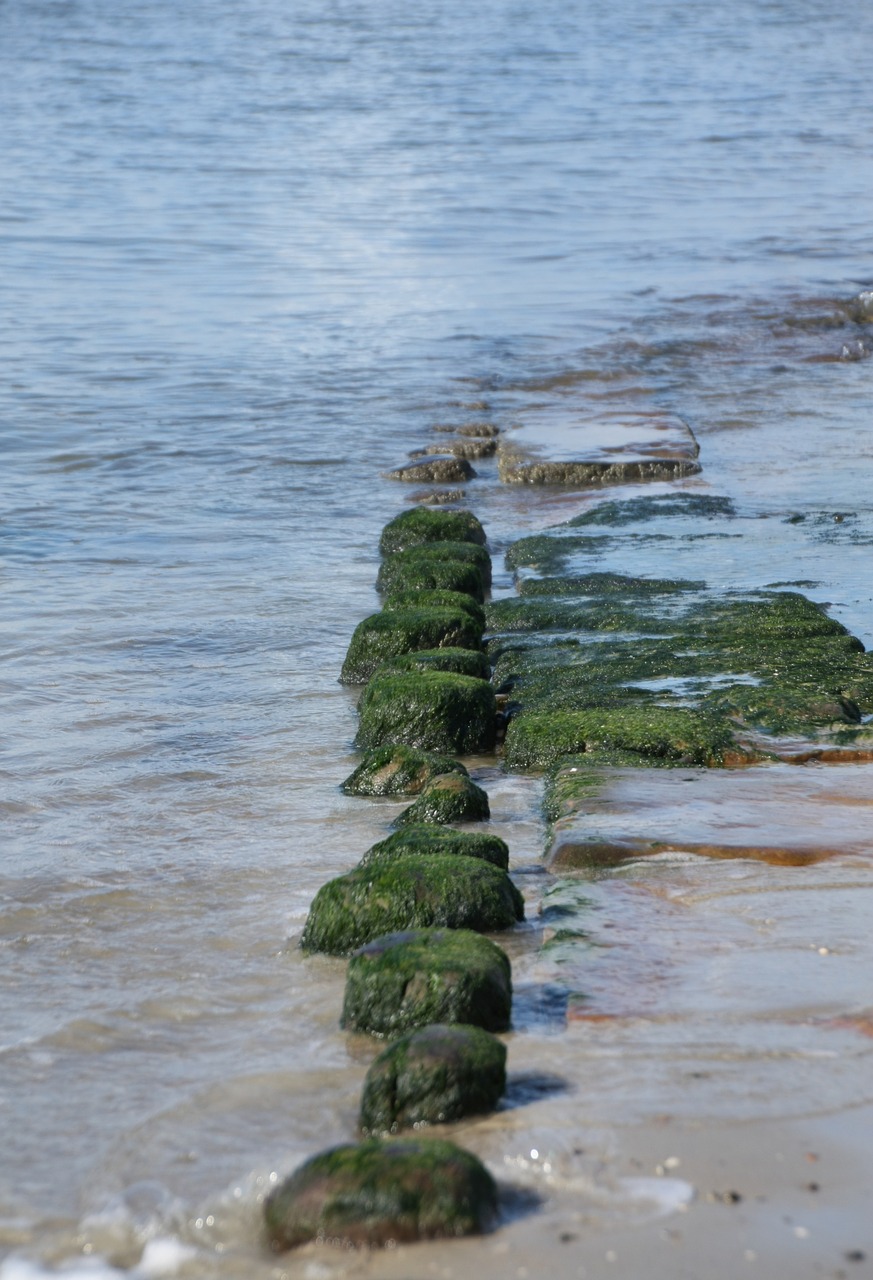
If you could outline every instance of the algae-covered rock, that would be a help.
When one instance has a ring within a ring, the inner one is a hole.
[[[511,967],[506,954],[492,941],[468,930],[430,929],[397,933],[376,939],[355,953],[349,961],[341,1024],[344,1028],[380,1036],[393,1035],[433,1023],[463,1023],[498,1032],[509,1030],[512,998]]]
[[[416,458],[425,457],[436,454],[449,454],[455,457],[475,460],[491,457],[496,451],[498,442],[494,439],[482,438],[458,438],[460,439],[443,441],[415,450],[410,456]]]
[[[505,758],[510,767],[545,767],[566,756],[598,749],[609,749],[636,753],[644,765],[649,757],[685,764],[718,765],[726,752],[737,750],[730,726],[723,717],[682,708],[668,708],[651,705],[631,705],[627,707],[550,713],[525,713],[512,720],[506,735]]]
[[[300,942],[303,949],[344,956],[376,937],[400,930],[438,926],[489,933],[511,927],[524,916],[523,899],[507,873],[482,860],[449,854],[422,857],[413,855],[369,863],[322,885],[312,904]]]
[[[468,461],[450,456],[443,456],[404,465],[386,473],[386,478],[408,483],[458,483],[475,477],[476,473]]]
[[[416,801],[396,819],[394,826],[428,823],[438,824],[487,820],[491,816],[487,793],[469,778],[455,773],[447,773],[430,779],[422,789]]]
[[[450,854],[481,859],[504,870],[508,868],[508,846],[499,836],[482,832],[461,832],[449,827],[424,823],[405,826],[387,838],[375,844],[365,853],[358,865],[365,866],[377,860],[392,860],[404,856],[428,856],[434,854]]]
[[[413,651],[401,655],[384,664],[382,670],[396,672],[419,671],[437,671],[452,672],[486,680],[490,677],[490,665],[485,654],[481,651],[458,648],[442,648]]]
[[[487,550],[479,544],[462,541],[437,541],[410,547],[387,556],[382,562],[377,579],[377,589],[384,594],[405,590],[455,590],[464,592],[481,601],[485,591],[491,584],[491,561]]]
[[[481,633],[485,627],[485,608],[470,595],[459,591],[434,589],[413,589],[389,593],[383,600],[383,612],[424,608],[449,608],[453,610],[463,610],[475,621]]]
[[[269,1247],[278,1252],[312,1241],[342,1245],[378,1246],[442,1237],[453,1238],[487,1230],[497,1211],[497,1191],[492,1177],[476,1157],[449,1142],[431,1139],[392,1140],[385,1142],[373,1140],[336,1147],[312,1157],[268,1196],[263,1209]]]
[[[450,756],[425,751],[399,744],[389,744],[366,754],[360,765],[342,784],[342,789],[346,794],[363,796],[416,795],[431,778],[453,772],[466,775],[466,768]]]
[[[494,1036],[480,1027],[436,1024],[411,1032],[389,1045],[373,1062],[366,1076],[361,1100],[360,1127],[364,1133],[378,1134],[393,1133],[407,1127],[451,1122],[493,1110],[506,1088],[506,1046]]]
[[[378,667],[391,659],[410,651],[449,647],[465,649],[477,648],[482,635],[475,621],[465,611],[449,608],[420,608],[377,613],[363,620],[354,630],[340,676],[342,683],[365,683]]]
[[[360,724],[356,742],[360,749],[370,749],[389,743],[400,743],[433,751],[463,755],[492,750],[496,733],[496,698],[488,681],[442,671],[398,674],[378,674],[370,681],[359,702]]]
[[[483,545],[486,540],[484,530],[478,519],[469,511],[437,511],[418,507],[402,512],[384,527],[380,541],[380,550],[383,555],[389,555],[410,547],[438,541],[467,542]]]

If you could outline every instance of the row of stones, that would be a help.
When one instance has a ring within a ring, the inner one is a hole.
[[[411,483],[453,484],[475,478],[476,473],[469,461],[491,457],[496,451],[499,428],[489,422],[473,422],[458,426],[435,427],[438,433],[452,432],[451,437],[413,451],[410,455],[414,460],[387,473],[386,478]],[[427,501],[441,500],[439,495],[427,495]]]
[[[507,874],[508,847],[495,835],[457,831],[444,824],[488,818],[488,800],[455,756],[494,746],[496,706],[483,647],[485,593],[491,581],[483,528],[471,513],[414,509],[402,514],[382,531],[379,588],[385,597],[383,609],[356,628],[340,678],[347,683],[364,683],[357,744],[370,750],[343,786],[348,794],[416,797],[394,824],[399,830],[367,851],[356,869],[325,884],[314,898],[301,941],[304,949],[349,957],[341,1024],[346,1030],[396,1038],[372,1063],[364,1083],[359,1122],[364,1141],[323,1152],[307,1162],[266,1200],[267,1239],[278,1250],[315,1239],[374,1244],[483,1231],[497,1212],[497,1191],[491,1175],[473,1155],[444,1140],[394,1138],[399,1130],[452,1121],[493,1110],[505,1088],[506,1047],[493,1033],[509,1030],[512,998],[511,968],[503,950],[481,934],[509,928],[524,917],[522,897]]]

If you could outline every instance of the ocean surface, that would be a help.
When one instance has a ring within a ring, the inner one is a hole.
[[[688,420],[700,441],[703,474],[689,486],[725,494],[765,525],[802,513],[810,535],[706,567],[723,586],[799,579],[869,646],[873,644],[873,429],[870,412],[873,8],[789,0],[540,1],[372,0],[0,0],[0,638],[0,1259],[2,1280],[54,1275],[335,1276],[376,1265],[339,1254],[271,1261],[258,1240],[259,1199],[278,1174],[321,1147],[351,1138],[370,1047],[338,1031],[343,962],[302,956],[296,944],[313,893],[383,835],[399,807],[344,798],[337,786],[354,765],[355,693],[336,682],[352,627],[376,607],[377,534],[410,495],[382,474],[430,440],[433,425],[489,419],[506,431],[543,407],[669,410]],[[592,1205],[587,1231],[636,1211],[633,1195],[608,1179],[612,1127],[665,1112],[755,1118],[871,1101],[870,1040],[821,1024],[869,1001],[868,867],[859,859],[811,869],[786,910],[785,869],[670,861],[658,868],[659,897],[628,875],[587,890],[545,881],[537,779],[505,777],[494,759],[475,761],[528,903],[528,923],[511,939],[518,995],[507,1110],[460,1135],[502,1178]],[[539,956],[543,901],[576,893],[623,937],[593,986],[607,1009],[625,1009],[629,990],[659,974],[644,1003],[650,1022],[592,1034],[561,1019],[560,974]],[[575,513],[592,495],[502,490],[488,461],[465,499],[488,526],[499,592],[510,589],[499,555],[512,538]],[[783,922],[767,961],[749,962],[743,929]],[[702,1057],[724,1069],[691,1096],[675,1065]],[[451,1274],[450,1245],[410,1253],[410,1272]],[[734,959],[714,975],[705,963],[715,929]],[[819,946],[853,955],[820,982]],[[727,1040],[757,1026],[757,1052],[730,1055]],[[788,1022],[786,989],[805,974]]]

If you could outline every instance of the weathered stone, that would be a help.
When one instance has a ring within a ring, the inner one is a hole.
[[[420,490],[409,495],[409,501],[428,506],[444,506],[453,504],[464,500],[466,496],[466,491],[462,489]]]
[[[434,432],[443,433],[454,433],[461,436],[477,438],[494,438],[500,434],[500,428],[491,422],[471,422],[459,425],[449,424],[438,424],[433,427]]]
[[[481,634],[485,627],[485,611],[483,605],[464,592],[441,589],[413,589],[389,593],[384,597],[383,612],[424,608],[448,608],[465,611],[475,622]]]
[[[385,594],[405,590],[460,590],[482,601],[485,591],[491,584],[491,558],[483,546],[470,542],[443,540],[413,546],[387,556],[381,565],[377,580],[377,589]]]
[[[504,870],[508,869],[509,851],[505,842],[497,836],[489,833],[479,832],[458,831],[450,827],[430,824],[409,824],[373,846],[363,855],[359,865],[364,866],[379,860],[392,860],[402,856],[428,856],[434,854],[450,854],[482,859]]]
[[[462,482],[475,477],[476,473],[468,461],[450,456],[433,457],[427,461],[407,464],[386,473],[386,478],[408,483],[453,483]]]
[[[497,442],[493,439],[468,439],[461,439],[444,441],[415,450],[409,456],[413,458],[420,458],[438,454],[444,455],[449,454],[454,457],[475,460],[492,456],[496,452]]]
[[[370,616],[358,624],[351,639],[340,677],[343,683],[365,683],[380,666],[392,659],[412,651],[454,647],[465,650],[478,648],[482,635],[475,620],[465,611],[449,608],[428,608],[383,611]]]
[[[388,523],[383,529],[380,540],[380,552],[384,555],[390,555],[407,548],[437,542],[468,542],[484,546],[486,540],[484,530],[478,519],[469,511],[435,511],[418,507],[404,511]]]
[[[436,1024],[411,1032],[389,1045],[372,1063],[365,1079],[360,1110],[360,1128],[366,1134],[386,1134],[410,1127],[451,1122],[493,1110],[506,1088],[506,1046],[494,1036],[480,1027]]]
[[[362,796],[413,795],[419,793],[430,779],[453,772],[466,776],[467,771],[463,765],[449,756],[425,751],[399,744],[389,744],[367,754],[355,771],[343,782],[342,789],[346,794]]]
[[[631,752],[644,759],[671,761],[681,764],[721,764],[726,751],[738,751],[729,723],[721,717],[685,709],[645,705],[633,705],[626,707],[552,713],[525,713],[511,721],[506,735],[505,760],[510,767],[545,767],[564,756],[593,751],[612,751]]]
[[[458,648],[441,648],[409,652],[392,659],[380,669],[387,672],[439,671],[460,674],[485,680],[490,677],[490,666],[487,656],[481,651]]]
[[[440,824],[486,820],[491,816],[487,793],[469,778],[455,773],[447,773],[430,779],[422,789],[416,801],[395,820],[395,826],[427,823]]]
[[[433,1023],[463,1023],[498,1032],[509,1030],[512,998],[511,967],[505,953],[492,941],[468,930],[429,929],[392,934],[375,940],[352,955],[348,967],[342,1018],[343,1028],[385,1037]]]
[[[315,896],[301,939],[301,946],[306,950],[343,955],[382,935],[404,929],[440,927],[493,932],[511,927],[525,915],[522,897],[507,874],[485,861],[467,857],[434,854],[428,857],[410,855],[390,860],[373,861],[324,884]]]
[[[489,751],[494,745],[496,730],[496,701],[494,691],[488,682],[471,677],[443,672],[422,672],[397,674],[378,674],[370,681],[359,702],[360,725],[356,741],[359,748],[370,749],[397,742],[434,751],[460,755]]]
[[[560,484],[586,488],[619,483],[674,479],[699,473],[698,447],[690,428],[680,418],[654,413],[607,413],[586,421],[539,421],[504,438],[499,455],[499,476],[504,483],[525,484]]]
[[[497,1211],[497,1189],[489,1173],[477,1158],[447,1141],[429,1139],[393,1140],[385,1142],[374,1140],[336,1147],[312,1157],[266,1198],[264,1209],[267,1239],[273,1251],[287,1250],[311,1241],[348,1246],[378,1246],[442,1237],[454,1238],[488,1230]]]

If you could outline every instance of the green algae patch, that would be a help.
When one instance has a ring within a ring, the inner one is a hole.
[[[703,590],[706,584],[702,581],[679,579],[648,579],[609,573],[594,573],[586,575],[572,577],[552,576],[522,579],[517,585],[520,597],[577,596],[637,596],[664,595]]]
[[[531,568],[548,573],[558,573],[570,556],[580,555],[597,556],[601,554],[605,544],[602,536],[578,536],[542,533],[525,537],[512,544],[505,553],[505,564],[508,569]]]
[[[348,684],[365,683],[380,666],[393,659],[413,651],[452,648],[467,650],[479,648],[481,631],[474,619],[462,610],[435,607],[402,610],[382,611],[363,620],[354,631],[341,672],[340,681]]]
[[[602,526],[622,526],[670,517],[680,517],[700,520],[729,519],[736,514],[734,506],[730,499],[723,496],[682,493],[667,494],[604,502],[567,521],[565,527]]]
[[[671,621],[653,607],[645,611],[639,604],[623,599],[586,599],[526,598],[510,597],[490,602],[486,608],[486,626],[488,632],[497,634],[555,631],[600,632],[631,632],[670,633]]]
[[[364,855],[358,865],[364,867],[375,861],[390,860],[405,856],[454,855],[481,859],[503,870],[508,869],[509,853],[507,844],[498,836],[481,832],[461,832],[445,826],[423,823],[407,825],[385,839],[372,846]]]
[[[424,608],[447,608],[466,612],[476,623],[481,634],[485,627],[485,611],[483,605],[474,599],[471,595],[458,591],[432,589],[412,589],[393,592],[386,596],[383,603],[383,612]]]
[[[686,709],[646,705],[615,709],[593,709],[575,712],[549,713],[526,713],[512,720],[507,731],[505,754],[507,764],[516,768],[543,768],[566,756],[597,750],[631,752],[644,764],[650,760],[674,761],[680,764],[720,765],[726,753],[737,750],[730,724],[722,717]]]
[[[495,742],[496,728],[496,698],[490,682],[454,673],[427,671],[396,674],[377,674],[366,687],[359,703],[360,725],[355,744],[362,749],[371,749],[390,743],[399,743],[433,751],[462,755],[491,750]]]
[[[363,1133],[377,1135],[390,1134],[406,1128],[458,1121],[468,1116],[487,1113],[495,1108],[506,1087],[506,1046],[494,1036],[480,1027],[436,1024],[413,1031],[389,1045],[372,1063],[366,1077],[362,1094],[359,1125]]]
[[[389,555],[408,548],[434,542],[468,542],[484,546],[486,539],[484,529],[473,513],[466,510],[439,511],[420,507],[415,507],[401,513],[384,527],[380,541],[380,552],[384,555]]]
[[[434,854],[425,858],[409,854],[392,860],[375,860],[323,885],[313,900],[301,940],[302,949],[343,956],[381,935],[405,929],[438,927],[493,932],[509,928],[524,917],[523,899],[507,873],[482,860],[448,854]]]
[[[403,654],[384,664],[381,670],[396,672],[421,671],[436,671],[451,672],[486,680],[490,677],[490,665],[486,655],[480,650],[449,647],[434,649],[424,649]]]
[[[309,1159],[267,1197],[263,1208],[267,1241],[274,1252],[287,1250],[311,1241],[346,1246],[380,1246],[443,1237],[454,1238],[488,1230],[497,1212],[497,1188],[490,1174],[475,1156],[446,1141],[430,1139],[396,1139],[384,1142],[375,1140],[335,1147]]]
[[[454,822],[469,822],[486,820],[491,816],[487,793],[466,776],[451,772],[433,778],[423,787],[416,801],[397,818],[394,825],[398,827],[413,824],[444,824]]]
[[[480,602],[491,583],[491,560],[485,548],[477,544],[459,541],[443,541],[414,546],[388,556],[382,563],[377,580],[377,589],[384,594],[407,590],[454,590],[469,594]]]
[[[492,941],[468,930],[429,929],[396,933],[378,939],[356,952],[349,961],[341,1022],[344,1028],[380,1036],[395,1035],[433,1023],[459,1023],[481,1027],[494,1033],[509,1030],[512,998],[511,965],[504,951]]]
[[[342,789],[346,794],[360,796],[414,795],[419,793],[430,779],[453,772],[467,776],[467,768],[450,756],[425,751],[399,744],[389,744],[372,752],[368,752],[360,764],[342,784]]]

